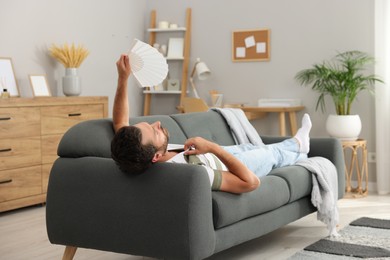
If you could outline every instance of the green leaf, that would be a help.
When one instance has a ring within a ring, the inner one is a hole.
[[[301,70],[296,74],[295,78],[302,86],[311,86],[312,90],[317,91],[319,95],[316,106],[316,111],[320,107],[323,113],[326,109],[325,104],[325,96],[331,96],[335,106],[336,113],[339,115],[349,115],[352,104],[357,96],[360,92],[366,90],[373,94],[374,93],[373,88],[376,82],[384,82],[374,74],[366,75],[365,74],[367,66],[374,63],[374,58],[363,52],[359,51],[346,51],[348,52],[339,53],[330,60],[318,64],[314,64],[312,68]]]

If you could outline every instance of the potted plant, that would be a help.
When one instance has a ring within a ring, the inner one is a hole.
[[[330,95],[335,105],[336,115],[329,115],[326,125],[327,130],[330,135],[336,137],[346,140],[356,140],[361,130],[361,123],[359,115],[355,115],[351,114],[351,107],[357,96],[361,91],[366,90],[372,93],[375,82],[383,82],[374,74],[366,75],[363,73],[367,66],[374,63],[374,58],[363,52],[359,51],[348,51],[338,54],[329,61],[325,61],[319,64],[315,64],[312,68],[303,70],[296,74],[295,79],[302,85],[311,85],[312,89],[320,94],[317,101],[316,110],[320,107],[323,113],[325,110],[325,97]],[[341,126],[345,123],[346,127]]]

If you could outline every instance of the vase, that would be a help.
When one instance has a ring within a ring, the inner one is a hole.
[[[329,115],[326,122],[326,129],[329,135],[338,139],[352,141],[357,140],[362,128],[360,117],[359,115]]]
[[[78,77],[78,72],[77,68],[65,68],[65,76],[62,78],[62,82],[63,92],[65,96],[79,96],[81,93],[81,80],[79,76]]]

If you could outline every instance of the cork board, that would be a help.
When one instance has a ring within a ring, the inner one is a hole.
[[[234,31],[232,34],[232,59],[234,62],[245,61],[266,61],[270,60],[270,29],[254,29],[252,30],[248,30]]]

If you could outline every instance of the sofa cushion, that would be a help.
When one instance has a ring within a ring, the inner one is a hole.
[[[217,229],[232,224],[241,220],[255,216],[275,209],[288,203],[296,201],[311,194],[312,186],[312,174],[302,166],[288,166],[274,169],[270,173],[270,174],[262,178],[260,187],[255,191],[238,195],[222,192],[213,192],[213,218],[215,229]]]
[[[294,166],[290,166],[279,168],[273,169],[269,175],[273,176],[277,176],[284,179],[287,183],[290,191],[290,195],[289,202],[293,202],[311,194],[312,186],[312,174],[308,170],[301,166],[297,166],[293,165]]]
[[[288,203],[290,196],[289,188],[288,185],[284,179],[277,176],[271,176],[273,175],[261,178],[261,184],[259,188],[251,192],[238,195],[224,192],[213,192],[212,196],[213,214],[214,228],[217,229],[237,222],[241,220],[255,216],[278,208]]]
[[[224,118],[218,113],[214,111],[209,111],[205,112],[183,114],[178,114],[170,116],[176,121],[188,138],[196,136],[202,137],[208,140],[212,141],[221,145],[234,145],[235,143],[229,127],[226,122]]]
[[[62,157],[67,157],[74,158],[86,156],[91,156],[109,158],[111,157],[110,145],[114,133],[111,119],[98,119],[94,120],[84,121],[72,127],[65,133],[60,142],[57,151],[58,155]]]
[[[98,119],[96,120],[91,120],[82,122],[70,128],[63,136],[58,147],[58,155],[62,157],[67,157],[74,158],[88,156],[94,156],[98,157],[111,158],[111,141],[114,135],[114,132],[112,123],[112,119]],[[170,142],[182,144],[186,141],[186,137],[176,122],[170,116],[166,116],[155,116],[135,117],[130,119],[130,124],[132,125],[141,122],[147,122],[152,123],[158,121],[160,121],[163,127],[167,128],[170,133]]]

